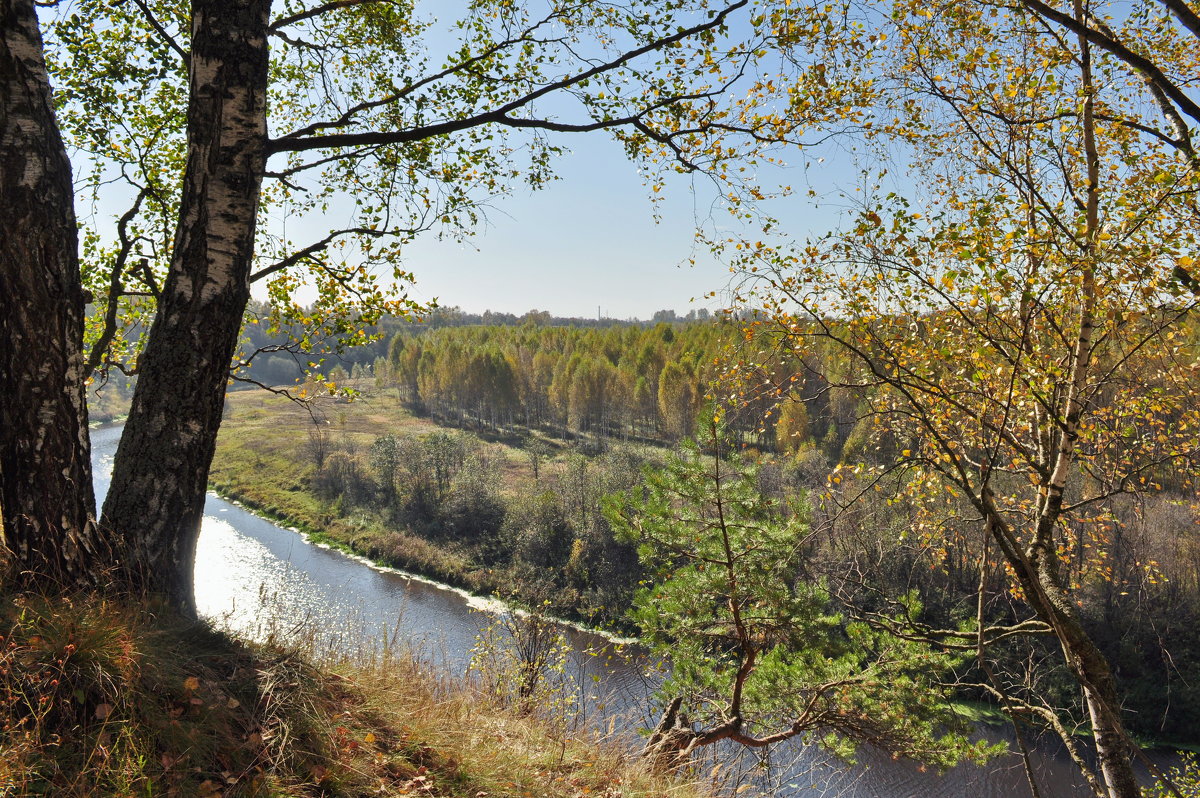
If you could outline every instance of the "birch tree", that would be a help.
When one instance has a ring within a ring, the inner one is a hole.
[[[731,164],[754,165],[755,152],[794,136],[803,115],[778,107],[763,68],[778,35],[774,16],[748,1],[519,4],[494,0],[466,3],[456,24],[425,20],[411,3],[391,0],[272,5],[268,0],[102,3],[83,0],[49,23],[51,75],[60,83],[60,111],[72,148],[92,159],[81,178],[100,213],[111,185],[132,199],[110,224],[90,225],[83,237],[83,279],[101,311],[90,328],[85,370],[99,377],[114,367],[139,376],[131,413],[118,451],[102,523],[119,536],[120,582],[167,594],[179,607],[190,608],[192,557],[227,379],[253,355],[235,358],[251,283],[266,282],[276,326],[301,325],[300,348],[331,335],[360,339],[362,327],[380,314],[413,308],[392,280],[405,278],[400,247],[425,230],[463,235],[479,222],[485,203],[522,181],[537,188],[551,178],[562,135],[611,131],[635,160],[652,169],[706,174],[738,190]],[[349,222],[299,241],[259,223],[267,211],[327,212],[337,191],[349,194]],[[61,460],[86,461],[86,440],[61,444]],[[305,283],[316,286],[317,301],[302,308],[294,293]]]
[[[845,466],[831,477],[831,495],[855,501],[836,484],[880,485],[884,473],[901,475],[902,499],[917,511],[911,534],[934,551],[952,544],[942,537],[943,521],[966,507],[979,533],[980,613],[972,630],[923,630],[949,648],[974,648],[983,674],[995,643],[1028,634],[1052,636],[1079,687],[1086,725],[1095,736],[1096,767],[1079,753],[1059,710],[988,679],[980,686],[1023,722],[1045,723],[1060,732],[1097,795],[1130,798],[1140,794],[1132,765],[1140,750],[1124,729],[1115,676],[1079,618],[1083,583],[1104,576],[1107,540],[1118,521],[1112,507],[1119,496],[1158,491],[1168,476],[1194,492],[1198,458],[1197,352],[1186,323],[1197,302],[1192,289],[1196,177],[1188,127],[1174,125],[1190,112],[1184,85],[1197,72],[1190,28],[1157,23],[1191,18],[1183,4],[1145,3],[1118,24],[1091,5],[1075,2],[1062,8],[1030,2],[1013,9],[978,2],[935,11],[914,3],[894,6],[887,32],[891,82],[879,87],[874,112],[881,134],[910,146],[912,172],[928,190],[910,199],[882,192],[866,200],[856,223],[847,233],[779,248],[763,242],[729,241],[746,277],[742,299],[777,343],[801,356],[812,345],[833,346],[855,365],[853,380],[828,375],[829,385],[862,395],[878,438],[899,433],[906,442],[893,461]],[[1017,626],[989,629],[981,612],[995,571],[1007,575],[1007,589],[1030,613]],[[1087,564],[1082,572],[1070,562],[1079,551]]]
[[[4,586],[49,582],[65,589],[92,584],[110,562],[110,546],[103,531],[96,527],[83,378],[85,368],[83,344],[84,297],[80,281],[71,169],[54,117],[50,87],[32,0],[5,0],[0,5],[0,208],[0,381],[4,386],[4,399],[0,403],[0,560]]]

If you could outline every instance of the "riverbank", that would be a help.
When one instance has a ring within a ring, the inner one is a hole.
[[[504,569],[481,567],[450,542],[436,542],[394,527],[368,509],[360,509],[348,517],[336,515],[336,502],[324,501],[313,491],[314,464],[305,460],[303,428],[313,422],[299,406],[259,393],[239,393],[230,397],[231,410],[222,430],[210,483],[217,493],[282,526],[295,529],[312,542],[325,545],[382,567],[399,569],[487,599],[517,597],[535,604]],[[417,438],[447,431],[429,420],[415,417],[386,400],[351,405],[330,403],[324,408],[325,418],[331,418],[342,446],[361,453],[383,432]],[[1010,721],[999,708],[973,701],[962,701],[958,712],[974,723],[1006,728]],[[515,493],[522,483],[533,479],[519,449],[507,446],[507,488]],[[560,600],[552,608],[554,614],[591,631],[612,636],[612,628],[598,630]],[[546,457],[540,465],[543,475],[564,465],[562,457]],[[622,627],[617,634],[627,639],[631,631]]]
[[[599,511],[599,497],[640,478],[640,464],[661,456],[659,448],[631,445],[589,457],[569,449],[563,441],[529,433],[470,432],[444,427],[406,411],[393,396],[369,395],[351,405],[325,397],[309,409],[259,391],[230,394],[209,484],[221,496],[238,501],[259,514],[300,531],[314,541],[478,595],[545,607],[551,615],[621,636],[631,633],[625,614],[640,572],[634,547],[616,541]],[[393,457],[392,477],[380,473],[382,456]],[[408,465],[425,457],[432,462],[418,474]]]
[[[345,497],[320,497],[316,484],[318,472],[306,433],[316,421],[327,427],[327,460],[336,451],[350,452],[361,469],[369,468],[370,448],[383,434],[411,440],[439,434],[464,434],[410,413],[390,395],[374,395],[365,390],[362,398],[350,404],[325,397],[314,405],[315,418],[303,406],[264,392],[231,393],[210,476],[210,486],[218,495],[284,527],[294,529],[311,541],[363,559],[377,567],[397,569],[488,600],[501,599],[545,607],[546,595],[532,591],[505,562],[481,563],[480,552],[453,539],[439,538],[426,527],[422,536],[397,525],[373,507],[357,504],[348,512]],[[577,467],[584,458],[543,444],[536,481],[525,449],[509,436],[510,443],[488,442],[493,462],[491,469],[503,475],[501,488],[508,498],[517,495],[534,483],[545,493],[560,488],[573,456]],[[551,596],[547,613],[586,630],[627,641],[634,631],[613,607],[600,625],[575,602],[571,593]],[[1006,728],[1011,721],[999,708],[975,701],[962,701],[959,712],[974,723]],[[634,584],[635,574],[622,575]]]
[[[557,718],[499,704],[464,682],[433,674],[405,652],[378,652],[368,659],[320,661],[301,649],[245,642],[157,607],[87,598],[73,600],[20,596],[0,598],[0,750],[0,794],[74,796],[125,795],[234,796],[536,796],[572,798],[589,795],[702,797],[699,787],[651,775],[615,747]]]

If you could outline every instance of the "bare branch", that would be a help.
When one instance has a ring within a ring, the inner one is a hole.
[[[250,282],[256,282],[273,274],[291,267],[309,258],[326,249],[329,245],[342,236],[355,234],[379,237],[398,234],[407,231],[391,231],[374,229],[363,227],[357,227],[338,230],[304,248],[269,266],[263,268],[253,273],[250,278]]]
[[[276,33],[281,28],[337,10],[355,6],[377,3],[391,4],[391,0],[333,0],[321,5],[277,20],[269,26],[268,30],[272,33]]]
[[[151,10],[143,0],[132,0],[135,4],[142,12],[147,21],[167,44],[178,54],[185,68],[190,67],[190,55],[175,39],[156,18]]]
[[[107,359],[108,349],[116,335],[118,326],[119,304],[120,296],[124,293],[122,276],[135,239],[131,239],[128,234],[128,226],[136,216],[148,192],[145,188],[141,190],[132,206],[120,218],[117,225],[117,231],[120,244],[112,266],[110,270],[108,300],[105,312],[103,331],[91,349],[85,369],[85,378],[91,376]],[[147,262],[142,260],[143,266]]]
[[[515,127],[532,127],[561,132],[586,132],[630,124],[641,115],[637,114],[615,120],[598,120],[585,124],[558,123],[551,120],[527,120],[512,118],[510,114],[526,107],[546,95],[573,87],[598,76],[613,71],[646,54],[665,48],[701,33],[721,27],[735,11],[747,5],[750,0],[738,0],[720,11],[707,21],[681,30],[626,52],[616,58],[575,74],[547,84],[494,110],[467,117],[404,130],[333,134],[322,136],[298,136],[291,134],[267,142],[267,154],[351,146],[395,144],[417,141],[452,133],[491,123]]]

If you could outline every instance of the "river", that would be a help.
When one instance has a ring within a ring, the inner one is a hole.
[[[270,633],[315,635],[319,644],[344,651],[375,650],[390,644],[409,646],[435,667],[463,675],[480,630],[492,622],[496,604],[429,581],[384,568],[319,545],[210,493],[199,540],[195,573],[197,607],[204,616],[243,635],[260,638]],[[925,772],[911,763],[894,761],[883,752],[865,747],[852,768],[830,758],[814,746],[792,745],[774,753],[775,794],[807,798],[1022,798],[1030,795],[1019,757],[1009,754],[984,767],[962,765],[944,774]],[[648,723],[644,708],[652,680],[641,674],[648,664],[636,654],[597,635],[569,627],[564,629],[575,651],[577,682],[586,686],[585,704],[608,717],[611,725],[628,728]],[[1043,795],[1069,798],[1089,795],[1071,762],[1054,745],[1039,745],[1035,758]],[[92,431],[93,461],[98,502],[102,501],[110,483],[113,457],[122,428],[108,427]],[[1008,739],[1008,731],[981,726],[980,734],[991,739]],[[744,757],[737,767],[754,769],[752,760]]]

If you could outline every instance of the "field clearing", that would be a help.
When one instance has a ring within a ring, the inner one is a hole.
[[[282,396],[263,391],[237,391],[229,394],[213,469],[214,474],[221,472],[232,449],[253,446],[266,455],[288,456],[296,462],[286,467],[289,473],[313,465],[311,456],[306,452],[311,431],[320,427],[328,434],[331,445],[355,452],[365,452],[381,436],[391,434],[401,437],[419,437],[436,433],[461,434],[485,444],[489,455],[501,458],[502,487],[510,491],[522,482],[534,482],[533,466],[525,447],[534,440],[542,440],[549,454],[539,468],[551,471],[569,450],[566,442],[537,433],[503,433],[495,431],[463,430],[413,415],[389,392],[365,391],[352,401],[342,398],[322,396],[301,405]]]

